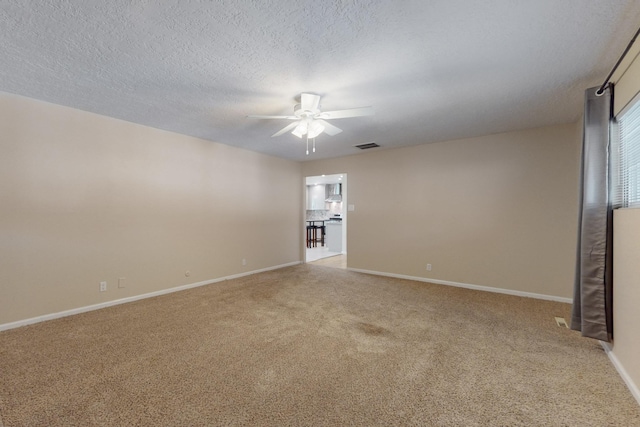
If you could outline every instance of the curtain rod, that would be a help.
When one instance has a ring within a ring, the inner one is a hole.
[[[640,27],[633,37],[620,57],[606,78],[604,82],[601,86],[596,92],[598,96],[602,95],[604,90],[608,84],[612,76],[633,45],[636,39],[640,33]]]

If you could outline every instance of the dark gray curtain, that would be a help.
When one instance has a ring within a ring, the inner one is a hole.
[[[575,281],[571,328],[580,331],[585,336],[608,342],[612,339],[613,330],[612,293],[612,212],[610,197],[610,132],[612,120],[612,107],[613,87],[609,86],[601,96],[596,95],[597,88],[588,89],[585,93],[585,101],[580,192],[578,239]]]

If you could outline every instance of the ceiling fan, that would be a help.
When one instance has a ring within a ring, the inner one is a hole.
[[[308,153],[308,140],[313,138],[313,150],[315,153],[315,137],[323,132],[331,136],[339,134],[343,131],[325,120],[347,118],[373,115],[375,113],[372,107],[363,107],[350,109],[321,112],[319,103],[321,96],[308,93],[301,93],[301,104],[295,105],[293,116],[248,115],[247,118],[270,119],[277,119],[296,120],[272,135],[272,137],[279,136],[289,131],[294,135],[300,138],[306,135],[307,141],[307,155]]]

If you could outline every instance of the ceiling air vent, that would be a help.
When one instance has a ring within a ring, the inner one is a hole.
[[[370,143],[364,143],[353,146],[363,150],[368,149],[379,147],[380,147],[377,143],[373,142],[368,142]]]

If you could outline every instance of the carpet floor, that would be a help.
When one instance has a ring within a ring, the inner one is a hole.
[[[6,426],[525,426],[640,426],[640,409],[597,341],[579,337],[578,333],[555,325],[554,316],[569,318],[570,305],[560,303],[375,276],[318,266],[299,265],[15,329],[0,333],[0,425]]]

